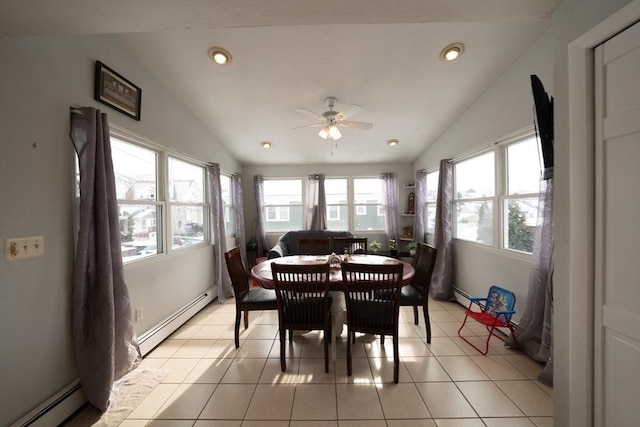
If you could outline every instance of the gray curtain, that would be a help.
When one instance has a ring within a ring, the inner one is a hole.
[[[542,181],[543,189],[538,210],[538,226],[535,237],[531,267],[529,277],[529,285],[523,313],[514,334],[523,351],[536,360],[547,364],[538,378],[542,383],[551,386],[553,382],[552,342],[553,338],[552,322],[553,318],[553,250],[554,246],[553,237],[553,167],[545,169],[546,181]],[[510,337],[505,345],[516,346]]]
[[[258,252],[259,256],[264,256],[269,247],[266,236],[263,214],[264,210],[264,178],[260,175],[256,175],[254,178],[254,187],[256,211],[256,237],[258,245]]]
[[[436,217],[434,235],[434,245],[437,250],[437,255],[431,282],[430,293],[434,299],[443,300],[449,300],[453,299],[453,291],[452,287],[453,273],[452,257],[451,252],[452,217],[451,212],[453,197],[453,166],[447,158],[440,161],[439,170],[439,183],[436,204]]]
[[[214,279],[218,286],[218,301],[223,304],[226,300],[234,295],[232,284],[226,265],[224,254],[227,250],[226,245],[226,239],[223,204],[221,192],[220,171],[219,164],[215,163],[207,167],[209,187],[210,217],[211,230],[214,247]]]
[[[426,198],[426,180],[427,172],[423,170],[416,171],[415,192],[415,204],[414,227],[413,240],[419,242],[426,242],[425,224]]]
[[[308,230],[326,230],[327,226],[326,204],[325,187],[325,175],[321,174],[308,175],[307,188],[307,194],[305,222],[305,228]]]
[[[140,361],[140,353],[136,336],[131,321],[131,309],[128,290],[124,279],[118,209],[107,116],[95,108],[72,109],[70,135],[78,158],[80,177],[79,219],[73,281],[72,308],[73,351],[77,370],[83,391],[88,401],[101,411],[106,410],[115,391],[113,386]]]
[[[397,174],[393,173],[383,173],[380,177],[382,185],[383,201],[383,207],[385,214],[385,224],[387,239],[390,240],[394,240],[399,243],[398,214],[398,191]]]
[[[242,180],[240,175],[234,174],[231,178],[231,188],[233,200],[235,207],[235,231],[236,243],[240,249],[242,259],[245,266],[248,265],[247,260],[245,235],[244,212],[243,201]]]

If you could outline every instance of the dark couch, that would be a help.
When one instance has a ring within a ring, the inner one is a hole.
[[[298,254],[298,239],[303,238],[326,238],[328,237],[332,239],[331,246],[333,248],[333,237],[355,237],[355,235],[348,231],[327,231],[301,230],[299,231],[290,231],[280,236],[274,247],[270,249],[267,255],[268,259]]]

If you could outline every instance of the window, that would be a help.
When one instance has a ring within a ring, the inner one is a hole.
[[[540,181],[542,165],[538,142],[533,132],[525,132],[516,137],[498,144],[492,150],[454,164],[453,236],[458,239],[471,241],[503,249],[527,253],[531,253],[538,220],[538,204],[540,196]]]
[[[382,194],[382,186],[379,178],[353,178],[354,204],[356,215],[354,215],[354,231],[375,230],[385,230],[384,211],[382,204],[383,197]]]
[[[455,164],[454,169],[453,234],[455,238],[477,242],[492,246],[494,241],[494,206],[495,186],[494,150]]]
[[[158,153],[154,151],[111,137],[111,143],[119,216],[123,261],[130,261],[162,252],[162,228],[156,225],[162,223],[163,205],[158,199]]]
[[[232,177],[220,174],[221,190],[221,197],[223,205],[223,214],[225,226],[225,234],[229,237],[235,236],[235,206],[233,198],[232,183]]]
[[[437,194],[438,190],[439,171],[438,170],[426,174],[426,207],[425,211],[426,215],[426,233],[434,233],[435,229],[436,209]]]
[[[204,241],[206,209],[204,192],[205,172],[204,168],[170,156],[168,160],[168,204],[170,209],[172,249],[179,249]]]
[[[541,163],[540,159],[539,145],[535,136],[508,145],[504,148],[506,161],[506,190],[503,200],[503,247],[514,250],[531,253],[533,249],[534,234],[537,226],[538,205],[540,190]]]
[[[327,178],[325,181],[325,194],[327,209],[327,228],[330,230],[349,230],[348,215],[348,180],[345,178]]]
[[[264,179],[264,198],[265,210],[264,214],[265,222],[265,231],[270,232],[276,232],[303,229],[302,185],[302,179]]]

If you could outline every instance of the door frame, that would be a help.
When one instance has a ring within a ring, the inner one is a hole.
[[[569,141],[570,163],[568,175],[570,180],[569,189],[571,196],[568,201],[571,218],[569,232],[569,306],[570,313],[569,336],[570,360],[569,369],[568,400],[567,411],[571,426],[594,426],[594,407],[602,402],[594,402],[594,316],[593,312],[595,291],[594,250],[591,243],[595,243],[595,133],[593,73],[595,47],[640,20],[640,1],[634,0],[568,45],[569,105]]]

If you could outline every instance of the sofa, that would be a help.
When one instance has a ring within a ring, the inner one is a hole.
[[[267,258],[269,259],[291,255],[298,255],[298,240],[301,238],[332,238],[331,247],[333,247],[333,237],[355,237],[355,235],[348,231],[332,231],[326,230],[322,231],[314,230],[302,230],[298,231],[289,231],[279,237],[275,245],[268,251]]]

